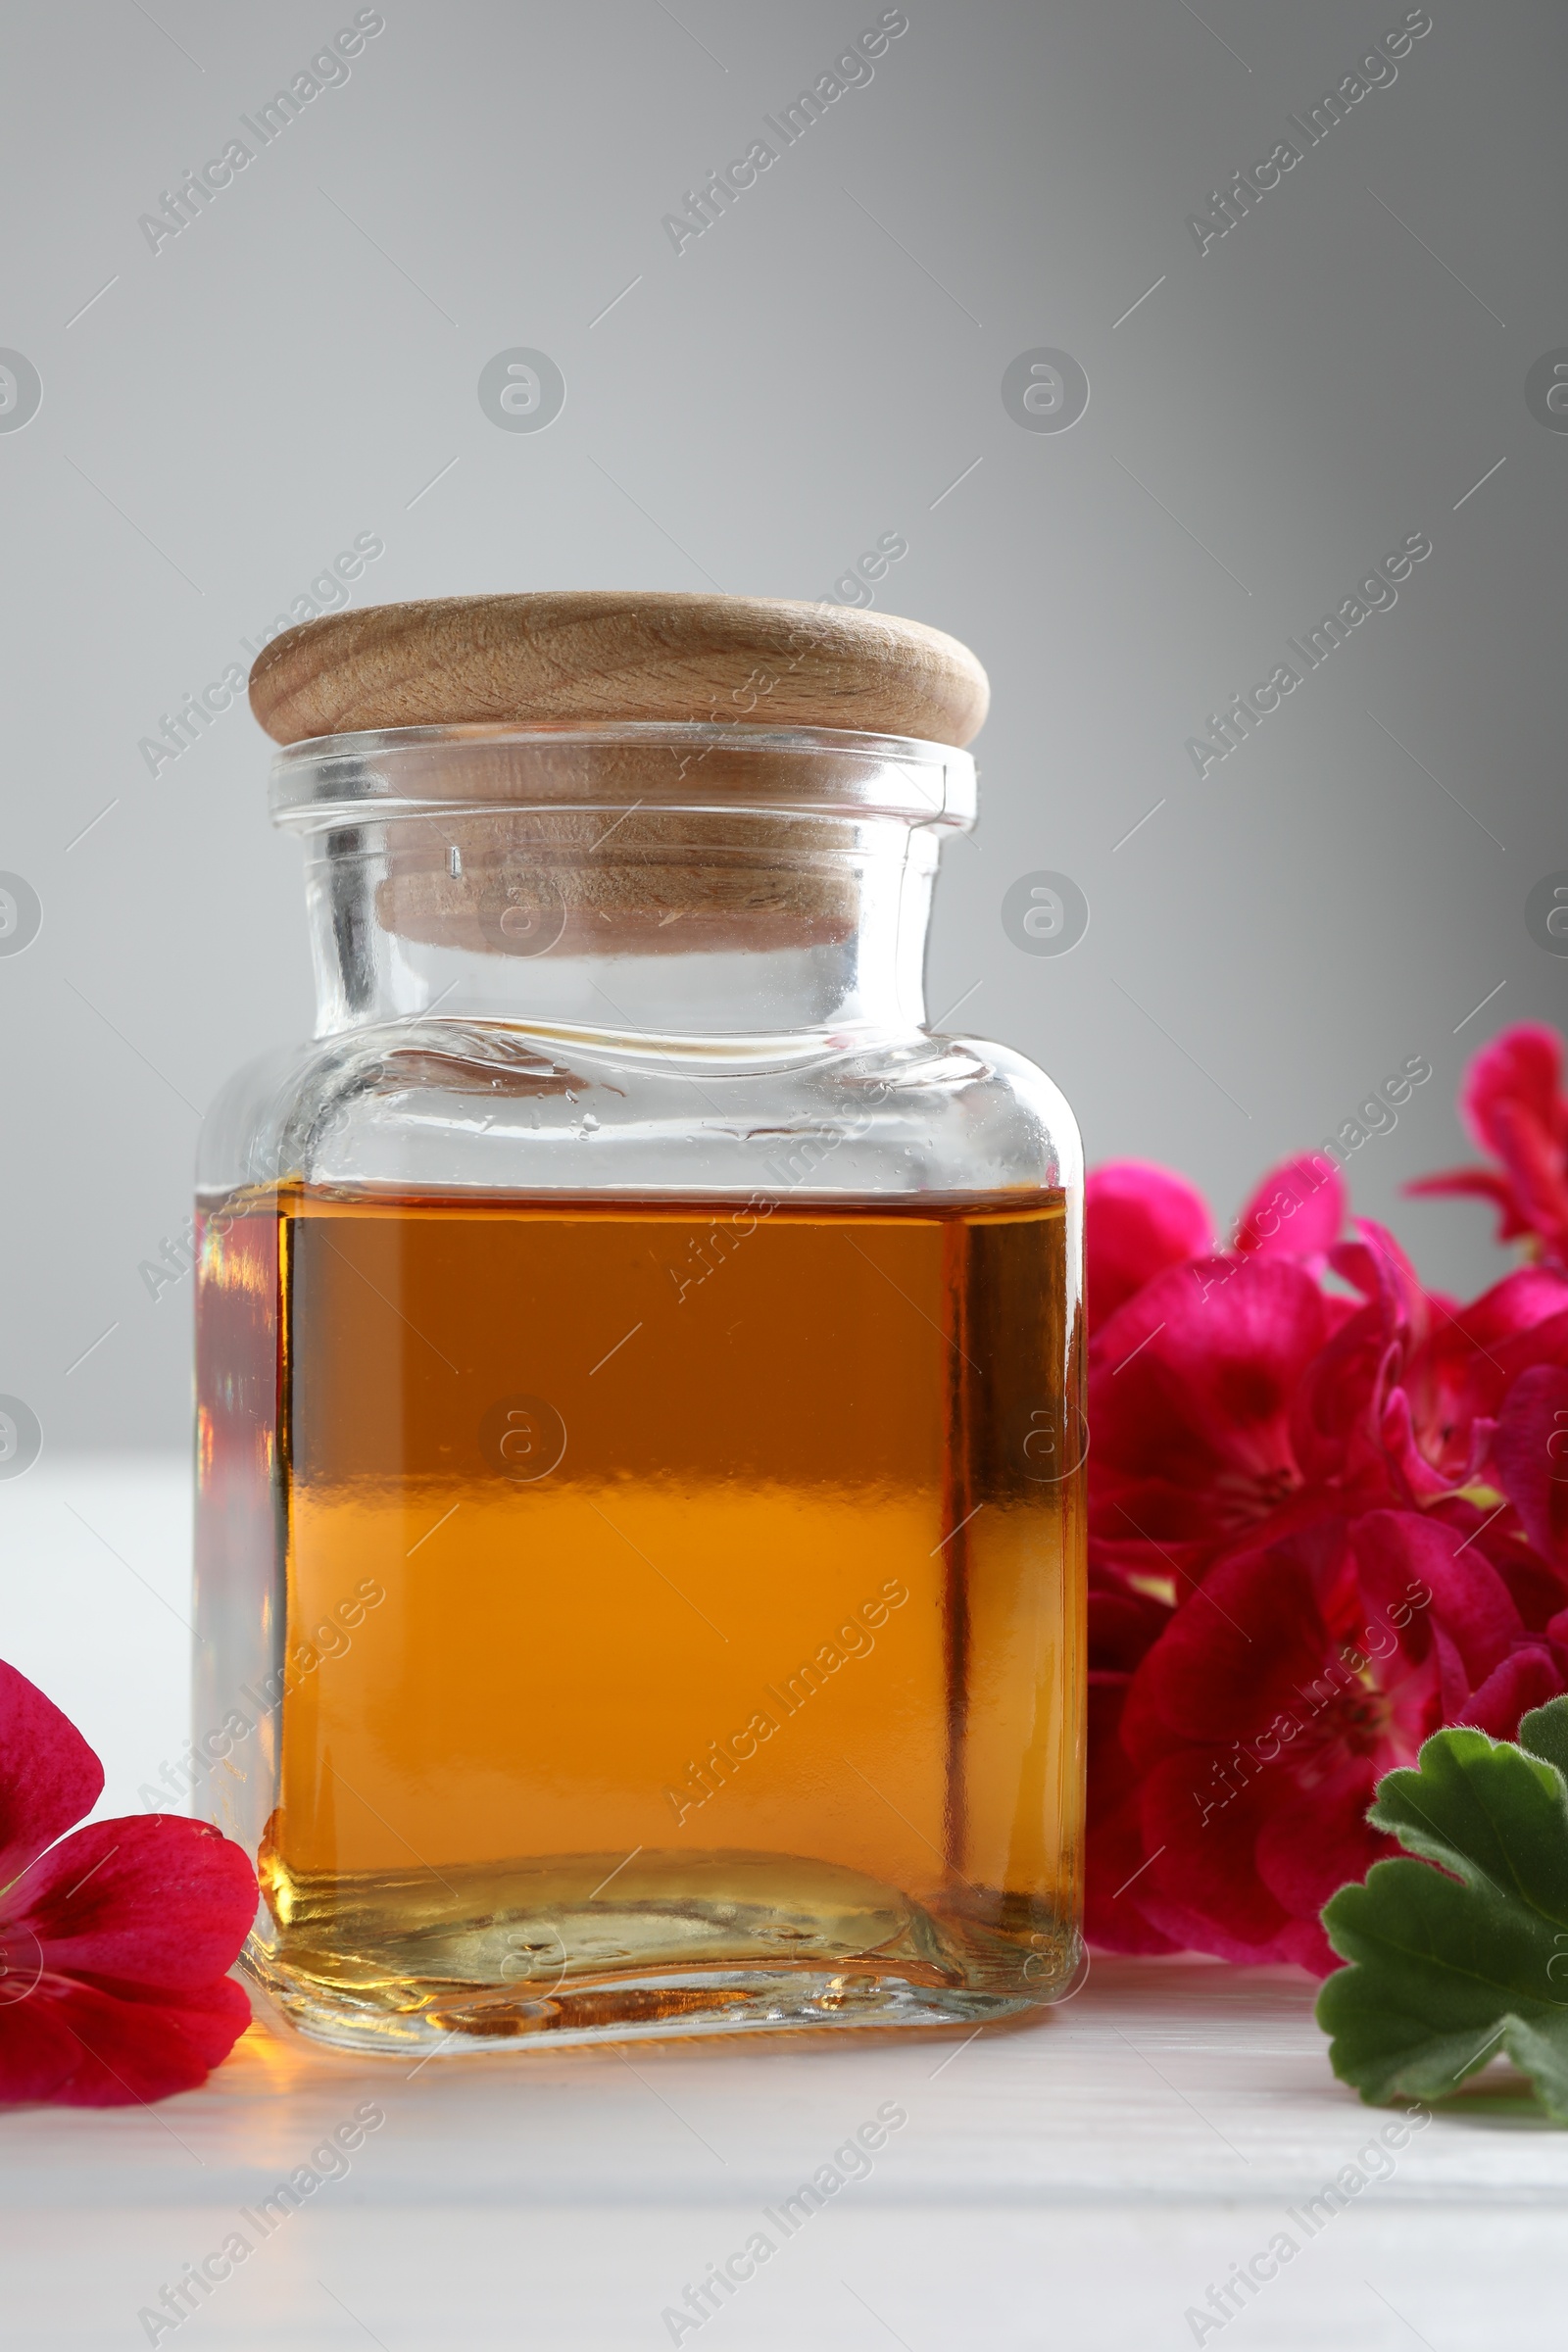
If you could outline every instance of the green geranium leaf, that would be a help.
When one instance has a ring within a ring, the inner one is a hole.
[[[1558,1698],[1521,1717],[1519,1745],[1533,1755],[1554,1765],[1568,1782],[1568,1699]]]
[[[1349,1965],[1326,1979],[1317,2003],[1317,2021],[1331,2036],[1334,2071],[1371,2103],[1443,2099],[1501,2050],[1529,2079],[1551,2119],[1568,2126],[1568,1696],[1524,1716],[1517,1745],[1463,1727],[1440,1731],[1422,1745],[1415,1769],[1395,1770],[1381,1781],[1367,1818],[1418,1858],[1375,1862],[1364,1884],[1341,1887],[1321,1914],[1332,1945]]]

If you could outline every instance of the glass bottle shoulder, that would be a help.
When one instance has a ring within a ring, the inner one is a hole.
[[[739,1196],[779,1194],[968,1198],[1017,1190],[1077,1189],[1083,1171],[1078,1130],[1063,1097],[1049,1076],[1013,1049],[976,1038],[923,1033],[791,1041],[777,1054],[738,1050],[736,1041],[645,1040],[438,1018],[365,1026],[264,1057],[236,1074],[212,1105],[203,1129],[197,1187],[206,1200],[283,1181],[328,1187]]]

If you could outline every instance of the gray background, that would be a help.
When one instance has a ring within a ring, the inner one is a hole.
[[[931,1007],[1042,1059],[1076,1104],[1092,1159],[1137,1153],[1188,1169],[1228,1216],[1271,1160],[1323,1135],[1406,1055],[1427,1054],[1436,1077],[1351,1162],[1357,1207],[1394,1220],[1431,1281],[1467,1290],[1503,1270],[1480,1206],[1397,1202],[1404,1176],[1469,1157],[1450,1107],[1465,1054],[1513,1019],[1561,1019],[1568,969],[1526,936],[1525,893],[1567,857],[1557,744],[1568,445],[1525,410],[1529,364],[1568,338],[1562,261],[1566,21],[1560,7],[1433,0],[1434,30],[1232,233],[1201,256],[1185,220],[1404,16],[1401,5],[1089,0],[1054,7],[909,0],[909,31],[714,228],[676,257],[660,221],[880,13],[874,4],[624,0],[567,9],[387,0],[385,32],[182,234],[154,256],[136,224],[354,14],[319,0],[247,13],[182,0],[103,0],[72,11],[11,10],[0,163],[9,262],[0,331],[42,374],[41,412],[0,444],[7,703],[0,860],[40,894],[42,933],[0,966],[5,1129],[0,1386],[33,1404],[50,1447],[186,1443],[190,1283],[150,1299],[136,1270],[185,1219],[198,1117],[228,1069],[311,1023],[298,853],[266,825],[266,744],[241,707],[153,780],[136,748],[361,531],[385,538],[355,600],[553,585],[636,585],[819,597],[885,531],[908,539],[877,601],[959,634],[992,671],[979,836],[946,851],[930,975]],[[1220,698],[1249,687],[1385,553],[1424,529],[1434,555],[1233,758],[1199,781],[1183,747]],[[1094,910],[1083,944],[1059,959],[1020,954],[1000,921],[1008,885],[1047,866],[1074,876]],[[546,433],[497,431],[477,405],[480,368],[512,345],[544,349],[565,375],[566,407]],[[1003,370],[1032,346],[1065,348],[1089,373],[1090,408],[1069,433],[1021,431],[1002,406]]]

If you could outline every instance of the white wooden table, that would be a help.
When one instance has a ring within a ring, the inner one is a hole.
[[[1333,2082],[1304,1977],[1181,1962],[1097,1964],[1082,1994],[1040,2024],[928,2037],[859,2034],[659,2047],[368,2066],[253,2034],[203,2090],[144,2111],[0,2113],[0,2332],[29,2352],[93,2352],[151,2340],[137,2313],[240,2230],[255,2249],[161,2344],[315,2352],[658,2347],[675,2339],[662,2314],[760,2230],[776,2249],[682,2344],[830,2352],[981,2345],[1008,2352],[1157,2352],[1200,2341],[1238,2348],[1431,2347],[1433,2352],[1561,2352],[1568,2259],[1568,2137],[1486,2112],[1433,2120],[1342,2210],[1310,2228],[1302,2211],[1388,2122]],[[188,1498],[181,1465],[47,1462],[0,1489],[0,1651],[51,1692],[100,1747],[111,1775],[103,1811],[125,1810],[182,1740]],[[907,2113],[871,2165],[789,2234],[765,2218],[887,2102]],[[248,2216],[368,2101],[386,2118],[348,2159],[263,2236]],[[1224,2325],[1203,2328],[1186,2315],[1283,2231],[1298,2249]]]

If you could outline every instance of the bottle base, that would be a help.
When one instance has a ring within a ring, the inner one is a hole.
[[[807,1855],[728,1849],[527,1857],[407,1874],[299,1874],[267,1848],[262,1873],[271,1921],[246,1948],[247,1974],[273,2013],[311,2037],[343,2049],[426,2055],[438,2049],[478,2051],[726,2033],[866,2025],[939,2027],[1009,2016],[1065,1996],[1079,1981],[1083,1958],[1075,1922],[1044,1899],[959,1886],[924,1901],[861,1872]]]
[[[1019,1993],[919,1984],[892,1974],[838,1974],[750,1970],[632,1979],[522,1998],[512,1988],[443,2007],[398,2012],[334,1996],[252,1965],[246,1973],[271,2014],[313,2041],[357,2054],[483,2056],[589,2044],[800,2030],[975,2026],[1022,2014],[1060,1999],[1067,1987]]]

